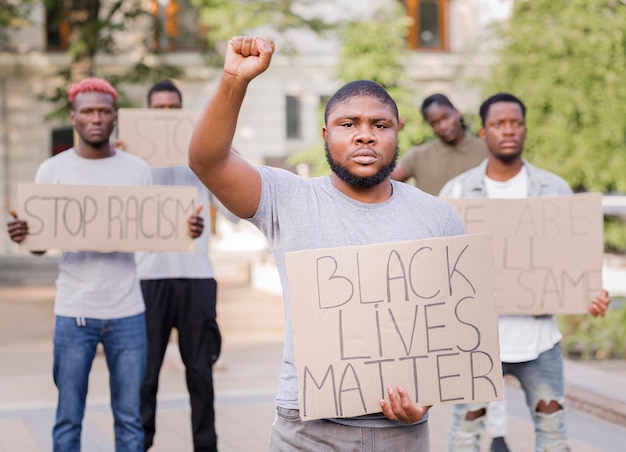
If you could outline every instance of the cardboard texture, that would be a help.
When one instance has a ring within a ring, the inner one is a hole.
[[[379,401],[386,396],[386,388],[402,385],[418,405],[470,402],[483,402],[502,399],[502,375],[499,349],[498,328],[493,289],[493,250],[491,234],[481,234],[371,245],[300,251],[286,254],[286,259],[299,394],[300,415],[303,420],[353,416],[381,412]]]
[[[19,183],[18,188],[18,218],[28,221],[29,233],[24,241],[19,244],[21,248],[32,251],[56,248],[69,251],[192,251],[193,240],[188,234],[188,218],[194,214],[197,201],[197,189],[193,187],[147,186],[116,186]]]
[[[118,110],[118,137],[124,142],[127,151],[142,158],[151,166],[188,166],[188,147],[191,136],[200,111],[194,110],[172,109],[133,109],[123,108]]]
[[[602,195],[598,193],[581,194],[520,199],[446,199],[459,213],[464,222],[467,233],[491,232],[494,237],[496,283],[495,284],[497,311],[503,314],[569,314],[586,313],[592,298],[602,290],[603,226]]]

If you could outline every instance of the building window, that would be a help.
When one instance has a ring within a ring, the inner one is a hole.
[[[148,10],[152,18],[152,32],[149,41],[149,47],[154,51],[172,51],[188,49],[199,49],[202,45],[202,28],[199,22],[199,14],[191,0],[150,0]]]
[[[69,46],[69,36],[70,28],[64,8],[52,8],[46,7],[46,46],[47,50],[67,50]]]
[[[70,148],[74,145],[74,130],[73,126],[63,126],[65,127],[54,128],[51,133],[52,140],[52,144],[51,155],[53,156]]]
[[[300,97],[287,95],[286,100],[286,135],[287,139],[297,139],[301,138],[301,101]]]
[[[203,28],[200,23],[198,9],[192,4],[192,0],[149,0],[147,8],[150,15],[151,23],[147,44],[152,51],[198,50],[202,48],[203,42]],[[66,2],[53,2],[50,6],[46,6],[46,34],[48,50],[67,50],[69,46],[70,26],[68,16],[72,14],[76,17],[82,17],[88,12],[90,17],[98,17],[99,10],[93,8],[95,2],[89,2],[85,0],[70,0]]]
[[[416,50],[425,50],[448,51],[448,22],[449,0],[404,0],[407,12],[413,19],[413,23],[410,28],[408,38],[408,48]]]

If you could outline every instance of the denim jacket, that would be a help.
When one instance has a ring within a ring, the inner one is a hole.
[[[484,179],[486,172],[488,159],[485,159],[480,165],[467,171],[452,179],[445,185],[439,194],[440,197],[447,198],[483,198],[487,197]],[[523,160],[523,163],[527,169],[528,175],[528,189],[527,196],[531,197],[573,194],[569,185],[565,180],[553,173],[536,167]]]

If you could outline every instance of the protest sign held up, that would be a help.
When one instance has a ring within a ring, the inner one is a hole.
[[[18,217],[28,221],[29,233],[19,247],[34,251],[55,248],[71,251],[192,251],[193,241],[188,234],[188,218],[195,213],[197,201],[197,189],[193,187],[149,186],[111,186],[20,183],[18,187]]]
[[[603,230],[603,218],[601,193],[585,193],[572,195],[539,197],[523,199],[446,199],[460,214],[468,233],[490,232],[494,235],[495,269],[496,277],[495,288],[496,304],[499,314],[567,314],[586,313],[591,299],[602,290]]]
[[[407,389],[413,401],[420,405],[469,402],[483,402],[500,399],[502,395],[502,376],[493,289],[493,251],[491,234],[481,234],[391,243],[300,251],[286,254],[292,328],[294,333],[295,361],[299,384],[300,415],[303,420],[354,416],[381,411],[378,401],[385,397],[387,387],[401,385]]]
[[[188,147],[195,123],[200,112],[195,110],[171,109],[129,109],[121,108],[118,113],[118,136],[124,143],[127,151],[143,159],[151,166],[188,166]]]

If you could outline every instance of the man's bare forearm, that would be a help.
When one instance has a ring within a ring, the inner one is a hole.
[[[215,93],[201,114],[189,144],[189,164],[191,168],[199,177],[209,171],[218,169],[226,166],[231,150],[237,123],[238,117],[247,88],[249,82],[224,73]]]

